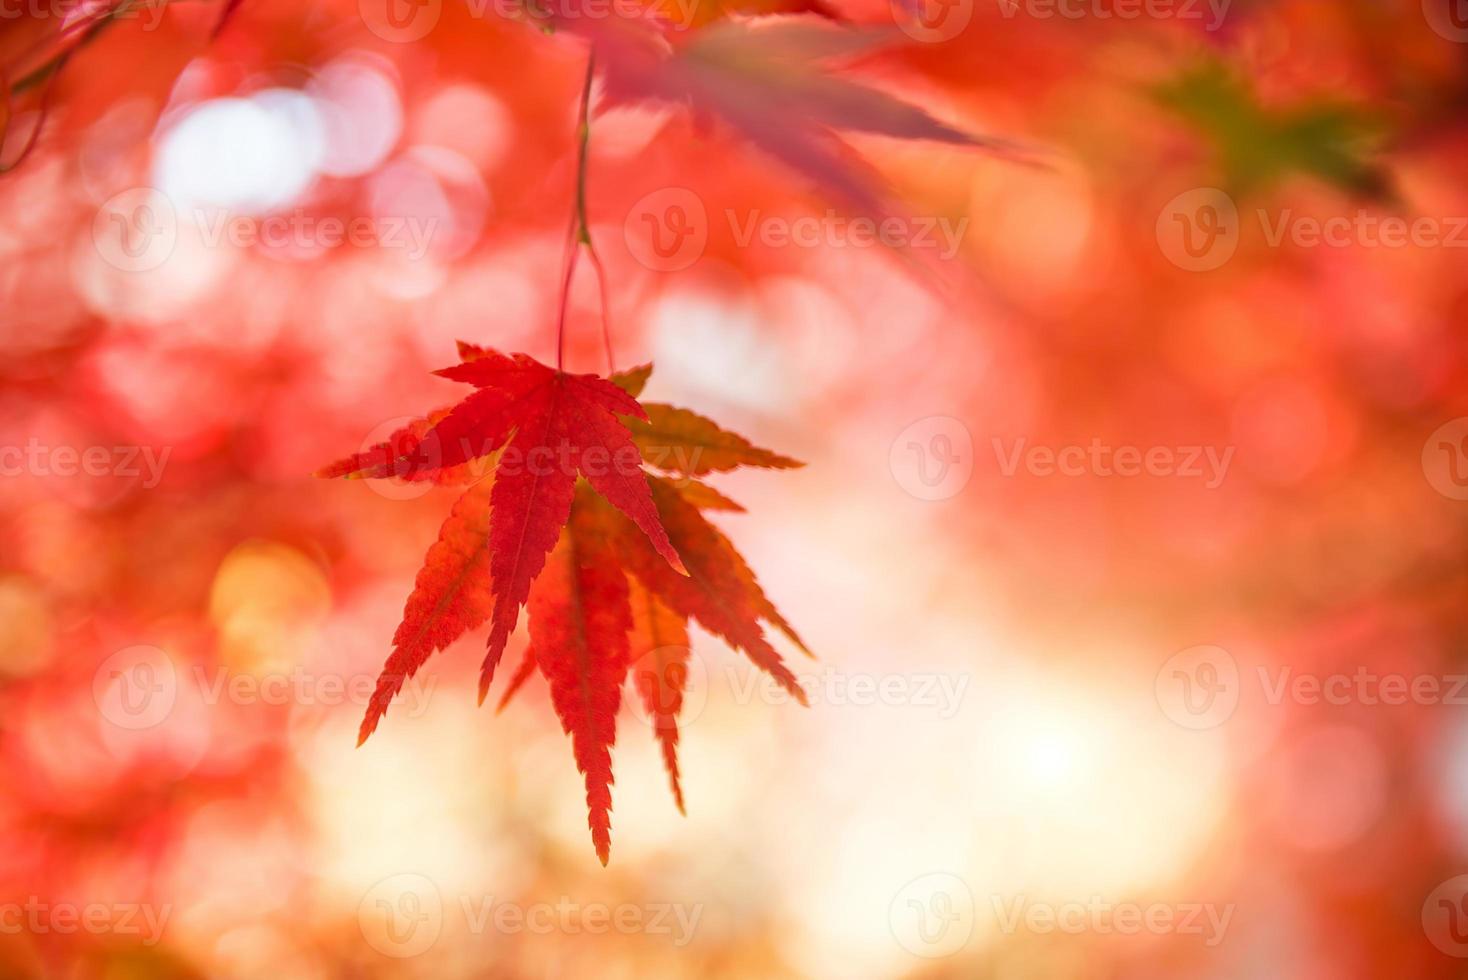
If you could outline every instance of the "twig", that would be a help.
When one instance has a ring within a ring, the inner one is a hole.
[[[611,341],[606,272],[592,241],[587,216],[587,182],[590,124],[590,99],[595,67],[595,48],[588,53],[586,72],[581,92],[577,139],[578,144],[576,184],[572,214],[568,231],[557,328],[557,369],[563,368],[565,327],[569,303],[569,295],[581,248],[585,248],[596,273],[601,300],[603,341],[607,357],[609,373],[615,370]]]

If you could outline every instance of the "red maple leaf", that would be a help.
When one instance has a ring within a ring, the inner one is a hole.
[[[745,465],[784,469],[802,464],[758,447],[690,410],[636,401],[650,373],[649,365],[605,379],[554,370],[531,359],[460,344],[462,363],[438,373],[479,389],[455,406],[404,426],[381,444],[324,468],[319,475],[469,483],[428,552],[362,724],[359,742],[370,736],[405,681],[435,652],[488,620],[491,628],[479,689],[482,701],[523,604],[528,608],[530,644],[501,701],[501,708],[537,670],[543,676],[585,782],[593,843],[604,864],[610,847],[611,756],[622,685],[630,674],[659,739],[676,803],[684,809],[676,749],[688,664],[688,623],[691,618],[730,643],[805,703],[800,685],[765,635],[760,621],[772,624],[805,649],[727,538],[705,519],[700,510],[742,511],[739,505],[692,477]],[[643,465],[666,470],[671,476],[650,476]]]
[[[647,535],[652,546],[679,575],[684,567],[660,523],[641,466],[641,456],[620,416],[647,417],[637,401],[616,385],[593,375],[575,375],[552,369],[523,354],[509,357],[494,351],[473,351],[468,359],[437,374],[473,384],[479,389],[427,426],[408,426],[403,437],[323,469],[321,475],[397,476],[411,480],[430,479],[498,451],[488,508],[492,514],[483,548],[488,554],[491,631],[481,672],[480,697],[484,695],[531,586],[568,519],[577,476],[583,476]],[[483,619],[454,614],[468,569],[444,577],[429,559],[414,597],[427,606],[425,622],[410,629],[407,645],[399,644],[376,688],[359,739],[370,736],[394,696],[431,653]],[[404,623],[417,620],[410,608]]]

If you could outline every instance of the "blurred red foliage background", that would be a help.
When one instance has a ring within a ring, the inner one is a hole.
[[[572,32],[545,33],[491,5],[246,1],[222,24],[219,4],[142,6],[89,35],[95,5],[30,0],[0,5],[0,59],[11,94],[3,163],[35,148],[0,180],[0,797],[0,973],[21,976],[701,976],[1290,977],[1460,976],[1468,944],[1468,725],[1464,713],[1468,429],[1463,337],[1468,265],[1468,30],[1437,0],[1236,0],[1229,4],[959,0],[918,10],[859,0],[832,9],[897,38],[841,70],[955,125],[1029,146],[1021,162],[955,146],[852,134],[848,142],[887,183],[911,247],[870,246],[820,181],[784,168],[719,123],[679,109],[607,104],[591,124],[588,219],[607,270],[617,364],[657,363],[649,394],[693,406],[810,465],[778,479],[738,474],[721,484],[751,509],[723,524],[822,659],[801,664],[814,705],[793,706],[717,644],[701,636],[683,752],[689,817],[673,810],[647,726],[622,726],[611,868],[586,847],[581,786],[540,688],[500,715],[473,707],[479,635],[436,657],[368,746],[353,737],[413,574],[452,497],[440,489],[310,480],[314,468],[457,393],[428,372],[453,361],[456,338],[550,359],[586,44]],[[598,289],[584,274],[571,292],[568,367],[603,372]],[[651,244],[675,205],[698,227],[696,250],[669,258]],[[697,0],[678,36],[758,9]],[[55,79],[27,77],[69,51]]]

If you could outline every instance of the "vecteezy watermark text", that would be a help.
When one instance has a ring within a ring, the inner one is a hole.
[[[123,0],[119,2],[101,3],[96,0],[0,0],[0,22],[15,21],[24,19],[74,24],[89,21],[97,22],[117,20],[142,20],[142,31],[151,32],[159,27],[170,0]]]
[[[1006,477],[1013,477],[1022,469],[1030,475],[1040,477],[1118,477],[1127,478],[1143,476],[1205,479],[1206,489],[1216,489],[1224,480],[1234,453],[1234,447],[1219,448],[1211,446],[1111,446],[1094,437],[1087,445],[1031,446],[1022,436],[1006,446],[1004,440],[995,437],[991,442],[1000,471]]]
[[[424,954],[437,942],[448,916],[456,912],[469,934],[600,935],[611,933],[665,937],[672,947],[683,948],[693,940],[703,913],[703,903],[661,902],[621,903],[582,902],[563,894],[553,901],[524,901],[501,899],[491,895],[459,895],[456,901],[447,902],[435,881],[421,874],[401,874],[382,879],[366,892],[358,906],[359,927],[368,944],[384,955],[403,959]]]
[[[944,720],[954,717],[961,709],[972,675],[956,672],[852,673],[829,666],[821,670],[795,670],[791,671],[808,705],[837,709],[894,709],[935,715]],[[786,705],[797,699],[793,691],[768,673],[742,661],[725,665],[714,683],[703,657],[692,655],[686,647],[668,646],[649,651],[632,666],[634,676],[658,679],[657,691],[678,690],[679,724],[685,730],[698,721],[707,706],[711,687],[728,693],[734,704]],[[630,699],[630,707],[642,720],[656,725],[655,711],[672,712],[673,704],[645,704],[643,699]]]
[[[71,478],[79,476],[98,477],[112,476],[129,478],[142,477],[141,487],[151,490],[158,485],[171,452],[171,446],[160,449],[143,446],[91,446],[83,448],[69,445],[50,446],[31,436],[24,445],[0,446],[0,477],[34,476]]]
[[[349,216],[314,215],[299,210],[257,218],[234,214],[221,209],[194,208],[190,215],[200,234],[200,240],[208,247],[230,246],[243,249],[259,245],[268,249],[356,247],[404,250],[409,259],[416,261],[426,256],[438,219],[412,216]]]
[[[1112,902],[1095,895],[1085,901],[1037,902],[1020,895],[1010,897],[993,895],[991,903],[1000,931],[1011,936],[1023,929],[1034,934],[1108,934],[1131,935],[1142,934],[1192,936],[1202,937],[1204,945],[1211,948],[1222,942],[1235,909],[1233,904],[1219,905],[1199,902],[1165,903]]]
[[[172,904],[157,906],[146,903],[62,902],[47,902],[32,894],[23,902],[0,902],[0,934],[11,935],[26,933],[37,935],[49,934],[68,935],[79,933],[139,937],[143,946],[150,947],[158,943],[172,911]]]
[[[1323,249],[1468,249],[1468,216],[1440,215],[1392,215],[1361,207],[1344,214],[1319,216],[1285,208],[1274,211],[1259,207],[1252,212],[1263,244],[1268,248]],[[1218,188],[1195,188],[1176,196],[1161,209],[1156,225],[1156,238],[1164,255],[1175,265],[1189,271],[1205,272],[1220,268],[1232,258],[1243,239],[1247,223],[1232,197]]]
[[[253,673],[194,665],[190,673],[182,672],[166,652],[154,646],[138,645],[116,652],[100,664],[93,676],[93,693],[101,719],[116,728],[131,731],[154,728],[171,718],[183,691],[209,705],[332,707],[347,705],[367,706],[380,683],[394,680],[402,687],[398,697],[405,716],[420,717],[427,709],[438,680],[431,674],[419,674],[415,683],[407,683],[407,676],[378,676],[376,672],[362,673],[315,672],[299,666],[287,672]],[[184,685],[191,679],[192,690]]]
[[[990,894],[988,904],[999,932],[1011,936],[1024,932],[1039,935],[1057,934],[1128,935],[1142,934],[1199,937],[1206,947],[1214,947],[1223,941],[1236,907],[1232,903],[1111,901],[1095,894],[1084,900],[1055,901],[1035,900],[1024,894]],[[955,874],[935,871],[912,880],[899,890],[889,906],[889,925],[898,944],[911,953],[928,959],[952,956],[967,946],[980,910],[966,881]]]
[[[1397,707],[1402,706],[1468,705],[1468,674],[1449,672],[1382,672],[1360,664],[1351,670],[1324,671],[1301,670],[1291,665],[1258,665],[1251,671],[1241,670],[1235,658],[1222,647],[1207,645],[1187,648],[1169,657],[1155,676],[1155,695],[1164,715],[1180,726],[1196,730],[1215,728],[1232,717],[1246,690],[1256,690],[1259,703],[1275,708],[1286,703],[1308,707],[1327,706]]]
[[[366,706],[382,680],[396,680],[403,684],[397,700],[403,703],[400,709],[406,717],[419,717],[425,712],[436,686],[437,678],[432,675],[420,675],[420,684],[407,684],[408,677],[380,676],[374,672],[353,674],[315,673],[299,666],[288,672],[261,674],[232,672],[224,669],[209,670],[196,664],[193,668],[193,678],[205,704],[214,705],[224,702],[241,705],[293,705],[330,707],[344,705]]]
[[[741,249],[757,246],[772,249],[857,249],[886,248],[899,251],[927,251],[946,261],[957,255],[969,224],[968,217],[890,215],[883,218],[844,215],[832,208],[819,215],[784,216],[768,214],[757,208],[745,212],[725,208],[721,215],[734,246]],[[624,221],[624,236],[630,252],[642,265],[655,271],[674,272],[689,268],[706,253],[714,223],[700,196],[684,187],[661,188],[642,197],[630,209]]]
[[[827,667],[819,671],[796,672],[796,676],[810,703],[835,707],[873,707],[878,706],[929,709],[945,720],[957,713],[972,676],[966,674],[930,673],[854,674]],[[747,704],[756,700],[769,704],[783,704],[793,700],[793,695],[768,674],[740,667],[726,667],[727,681],[736,703]]]
[[[365,445],[359,459],[368,476],[410,476],[435,470],[445,465],[472,463],[484,466],[492,464],[494,473],[501,476],[586,476],[593,479],[608,476],[634,477],[642,473],[644,464],[676,473],[696,473],[704,448],[682,444],[661,444],[645,438],[614,449],[596,444],[586,446],[564,439],[527,448],[513,444],[500,448],[496,440],[440,438],[434,429],[421,439],[395,431],[396,441]],[[387,424],[419,421],[410,416]],[[379,432],[385,427],[380,425],[372,431]]]
[[[639,21],[656,20],[662,26],[672,30],[683,30],[694,24],[693,15],[700,0],[670,0],[667,5],[644,3],[637,0],[466,0],[459,6],[473,19],[482,20],[490,17],[531,22],[547,30],[569,22],[617,19]],[[393,43],[409,43],[423,39],[436,28],[442,16],[444,0],[358,0],[358,11],[367,28],[378,37]]]
[[[945,216],[889,217],[881,219],[859,216],[843,216],[833,209],[820,216],[787,217],[766,215],[756,208],[742,218],[734,209],[725,209],[724,216],[728,222],[736,245],[744,249],[754,242],[769,248],[870,248],[879,246],[894,249],[932,249],[944,260],[954,258],[969,224],[968,217],[953,219]]]
[[[1126,21],[1149,20],[1204,21],[1204,29],[1212,33],[1221,27],[1233,0],[996,0],[1001,15],[1008,20],[1019,15],[1041,20],[1121,20]]]
[[[993,0],[1002,18],[1009,21],[1019,18],[1047,21],[1065,20],[1072,21],[1093,20],[1202,22],[1205,31],[1214,32],[1220,29],[1233,0]],[[889,0],[892,17],[902,31],[917,41],[935,44],[953,40],[969,27],[982,0]],[[985,28],[993,23],[986,20]]]
[[[476,900],[464,895],[459,902],[471,932],[480,933],[491,930],[503,934],[527,933],[539,935],[558,934],[568,935],[605,933],[667,935],[671,945],[678,948],[685,946],[692,940],[703,911],[702,903],[689,904],[662,902],[640,904],[626,903],[609,904],[596,902],[582,903],[562,895],[555,902],[518,903],[485,896]]]
[[[1225,480],[1236,448],[1204,445],[1112,445],[1095,436],[1084,444],[1032,445],[1026,436],[1008,440],[996,437],[989,440],[999,475],[1011,479],[1022,472],[1039,478],[1134,478],[1201,479],[1208,490],[1217,489]],[[896,437],[889,451],[889,466],[900,487],[921,500],[938,501],[954,497],[968,484],[975,468],[975,450],[971,432],[961,420],[944,416],[933,416],[911,423]]]
[[[129,274],[147,272],[163,266],[175,254],[183,227],[191,227],[197,243],[204,248],[262,249],[272,254],[296,258],[343,247],[402,251],[411,262],[426,257],[439,226],[439,218],[410,215],[341,215],[315,214],[299,208],[269,215],[246,214],[218,207],[177,207],[171,198],[155,188],[139,187],[118,192],[102,204],[92,220],[93,245],[106,263]]]

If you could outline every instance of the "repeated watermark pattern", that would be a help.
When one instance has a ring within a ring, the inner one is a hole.
[[[1233,0],[994,0],[1004,18],[1024,17],[1037,20],[1100,21],[1167,21],[1198,22],[1207,32],[1215,32],[1222,27]]]
[[[263,674],[237,672],[219,668],[209,670],[196,664],[190,671],[190,678],[200,693],[204,703],[211,706],[221,704],[320,707],[351,705],[366,708],[378,684],[379,672],[347,674],[311,672],[299,666],[289,671]],[[404,684],[395,702],[398,711],[407,717],[420,717],[426,710],[438,682],[431,673],[415,684]]]
[[[1157,701],[1166,717],[1183,728],[1198,730],[1217,728],[1232,718],[1246,690],[1266,705],[1394,707],[1405,706],[1468,705],[1468,673],[1383,672],[1364,666],[1338,671],[1309,671],[1286,665],[1256,665],[1252,671],[1243,671],[1229,650],[1213,645],[1189,647],[1169,657],[1158,671],[1154,682]]]
[[[22,902],[0,902],[0,935],[30,934],[35,935],[68,935],[81,934],[117,936],[135,939],[145,947],[152,947],[160,941],[173,909],[171,904],[158,905],[135,902],[90,902],[82,903],[46,901],[33,895]]]
[[[712,217],[700,196],[685,187],[660,188],[641,197],[629,210],[623,222],[624,238],[632,256],[647,269],[663,272],[677,272],[693,266],[706,252],[713,227],[721,221],[736,248],[759,247],[769,249],[884,249],[928,252],[945,261],[956,257],[969,225],[968,217],[891,215],[881,218],[845,215],[832,208],[819,215],[790,216],[767,213],[757,208],[747,210],[725,209]]]
[[[1196,730],[1213,729],[1229,721],[1247,687],[1258,692],[1264,704],[1277,707],[1282,704],[1379,707],[1453,705],[1468,705],[1468,673],[1383,673],[1364,666],[1331,673],[1303,672],[1287,665],[1257,666],[1252,673],[1242,672],[1235,658],[1221,646],[1201,645],[1181,650],[1167,659],[1155,675],[1155,693],[1158,704],[1170,720],[1183,727]],[[1468,501],[1468,417],[1445,422],[1428,436],[1421,452],[1421,469],[1432,490],[1453,501]]]
[[[993,472],[1006,479],[1022,475],[1038,478],[1154,478],[1198,481],[1207,490],[1216,490],[1225,483],[1236,447],[1205,445],[1115,445],[1095,437],[1084,443],[1052,445],[1032,444],[1026,436],[1009,439],[994,437],[989,440]],[[974,439],[964,422],[948,416],[930,416],[910,424],[894,439],[889,451],[889,467],[898,485],[913,497],[928,501],[947,500],[958,494],[969,484],[976,466]]]
[[[1180,268],[1194,272],[1212,271],[1221,267],[1233,257],[1239,245],[1239,212],[1233,200],[1226,192],[1216,188],[1197,188],[1179,194],[1164,205],[1156,221],[1155,235],[1165,257]]]
[[[968,485],[973,473],[975,458],[972,434],[961,420],[947,416],[930,416],[911,423],[896,436],[889,449],[889,468],[899,486],[911,496],[923,501],[941,501],[957,496]]]
[[[1461,874],[1442,882],[1429,893],[1422,906],[1420,915],[1423,930],[1430,943],[1441,952],[1456,958],[1468,958],[1468,874]]]
[[[1202,480],[1207,489],[1217,489],[1225,480],[1235,448],[1199,445],[1179,446],[1114,446],[1095,438],[1085,445],[1031,446],[1024,437],[1009,442],[996,438],[990,441],[1000,473],[1010,478],[1021,472],[1038,477],[1115,477],[1128,478],[1145,476]]]
[[[102,204],[92,220],[92,241],[104,262],[125,273],[144,273],[160,268],[176,253],[182,225],[189,224],[198,243],[208,249],[262,249],[279,256],[312,255],[325,250],[348,248],[399,251],[412,262],[426,258],[440,225],[438,218],[407,215],[367,216],[340,216],[315,214],[300,208],[264,215],[245,214],[218,207],[180,207],[164,192],[150,187],[135,187],[114,195]]]
[[[1468,3],[1463,0],[1421,0],[1422,13],[1431,29],[1442,38],[1457,43],[1468,43]]]
[[[0,445],[0,477],[11,478],[24,476],[72,478],[79,477],[120,477],[139,480],[143,490],[158,487],[172,451],[170,447],[157,448],[148,446],[125,445],[101,446],[48,445],[35,437],[29,437],[24,445]]]
[[[473,19],[482,20],[492,17],[525,21],[547,30],[559,23],[618,19],[636,21],[658,20],[661,25],[674,30],[686,29],[693,21],[699,0],[669,0],[664,8],[638,0],[454,0]],[[358,0],[358,12],[367,29],[383,40],[394,43],[410,43],[421,40],[437,28],[444,12],[444,0]]]
[[[1199,24],[1208,32],[1215,32],[1222,28],[1233,0],[890,0],[892,17],[901,30],[916,41],[933,44],[951,41],[969,28],[981,4],[992,4],[1002,21],[1022,20],[1053,23],[1088,21],[1139,23],[1149,21],[1174,21]],[[989,28],[994,22],[992,17],[984,19]]]
[[[121,0],[106,4],[93,0],[0,0],[0,24],[24,20],[72,23],[103,20],[140,21],[139,29],[145,32],[153,32],[159,28],[170,0]]]
[[[1424,444],[1421,456],[1422,469],[1428,483],[1438,493],[1451,500],[1468,501],[1468,417],[1448,421],[1431,433]]]
[[[584,445],[564,438],[526,448],[516,444],[505,445],[475,437],[444,439],[419,416],[395,416],[374,426],[360,442],[357,450],[366,471],[391,473],[394,477],[364,481],[373,492],[393,500],[415,499],[433,490],[435,483],[421,476],[449,465],[466,467],[465,477],[485,476],[491,471],[502,476],[640,477],[646,465],[664,472],[664,478],[676,486],[687,486],[689,474],[698,472],[706,448],[684,443],[659,443],[647,438],[615,449],[596,444]],[[417,428],[423,435],[407,439],[403,434]]]
[[[315,672],[299,666],[287,671],[270,673],[246,672],[195,664],[182,672],[166,652],[155,646],[140,645],[124,648],[106,659],[93,674],[93,696],[102,720],[122,730],[141,731],[162,725],[172,716],[184,685],[192,685],[192,691],[204,705],[335,707],[348,705],[366,708],[378,683],[378,672],[358,673]],[[429,672],[414,683],[405,683],[398,697],[399,709],[407,717],[418,717],[427,711],[438,680]]]
[[[1050,902],[1032,900],[1023,895],[1005,897],[991,895],[991,907],[1001,932],[1009,936],[1023,931],[1039,935],[1054,934],[1136,935],[1141,934],[1199,937],[1205,946],[1211,948],[1222,942],[1235,909],[1232,903],[1222,905],[1199,902],[1166,903],[1113,902],[1094,895],[1084,901]]]
[[[914,40],[924,43],[935,44],[950,41],[962,34],[973,20],[976,0],[889,0],[893,18],[901,30]]]
[[[1055,901],[1037,899],[1024,894],[991,894],[986,903],[977,903],[966,880],[949,872],[933,872],[910,881],[897,892],[889,907],[889,924],[893,937],[905,951],[924,958],[943,958],[956,954],[968,944],[980,914],[992,916],[992,924],[1005,936],[1020,934],[1167,935],[1195,938],[1210,949],[1224,941],[1236,905],[1191,901],[1115,901],[1095,894],[1082,900]]]
[[[664,902],[617,903],[585,902],[562,894],[553,901],[524,902],[487,895],[461,894],[446,900],[437,884],[426,875],[405,873],[382,879],[364,894],[358,906],[358,923],[367,944],[384,955],[404,959],[426,954],[439,940],[449,915],[457,916],[458,924],[471,935],[571,935],[636,934],[663,938],[674,948],[684,948],[694,939],[705,908],[702,903]]]
[[[921,709],[945,720],[953,717],[959,710],[972,678],[968,673],[921,672],[868,674],[843,670],[828,666],[819,670],[793,671],[811,705],[838,708],[859,708],[876,707]],[[738,663],[723,666],[724,680],[736,704],[758,703],[780,705],[792,701],[794,696],[766,673]]]
[[[1274,211],[1260,207],[1251,212],[1263,244],[1269,248],[1455,249],[1468,248],[1468,216],[1419,215],[1411,216],[1384,214],[1362,207],[1348,213],[1322,217],[1284,208]],[[1156,238],[1165,257],[1180,268],[1197,273],[1220,269],[1234,257],[1246,226],[1235,200],[1222,189],[1207,187],[1192,189],[1174,197],[1161,209],[1156,224]]]
[[[205,705],[335,707],[348,705],[366,708],[379,682],[378,672],[354,673],[321,672],[298,666],[286,671],[260,673],[194,664],[182,670],[165,651],[155,646],[139,645],[120,650],[102,662],[93,674],[93,696],[102,719],[117,728],[136,731],[157,727],[171,717],[183,691]],[[863,673],[828,667],[793,671],[810,704],[839,709],[882,707],[922,711],[946,720],[958,714],[973,677],[966,673],[922,672]],[[695,724],[705,708],[712,685],[726,691],[734,704],[786,705],[795,697],[772,677],[745,661],[733,660],[719,665],[715,685],[704,659],[683,648],[659,648],[633,664],[633,672],[664,671],[664,688],[681,690],[680,726]],[[421,717],[428,709],[437,689],[437,677],[430,671],[421,673],[398,694],[399,710],[407,717]],[[642,698],[628,698],[629,709],[652,722]]]
[[[108,657],[94,672],[92,688],[94,700],[103,720],[123,730],[138,731],[153,728],[167,720],[177,703],[179,687],[178,673],[170,657],[160,648],[147,645],[137,645],[120,650]]]
[[[935,959],[954,955],[965,947],[973,934],[976,919],[974,898],[968,884],[959,876],[945,872],[935,872],[913,879],[897,892],[889,906],[889,928],[898,945],[913,955]]]
[[[966,673],[922,672],[864,673],[827,666],[819,669],[791,670],[810,706],[841,710],[875,708],[911,710],[947,720],[959,713],[973,676]],[[682,647],[662,647],[644,654],[632,665],[632,676],[653,676],[660,680],[658,691],[681,691],[678,725],[685,730],[698,721],[707,706],[712,686],[720,688],[736,706],[756,704],[783,706],[795,701],[794,695],[771,676],[745,660],[728,660],[711,673],[703,658]],[[641,697],[624,699],[624,703],[645,723],[656,725],[655,712],[672,713],[673,704],[647,704]]]

